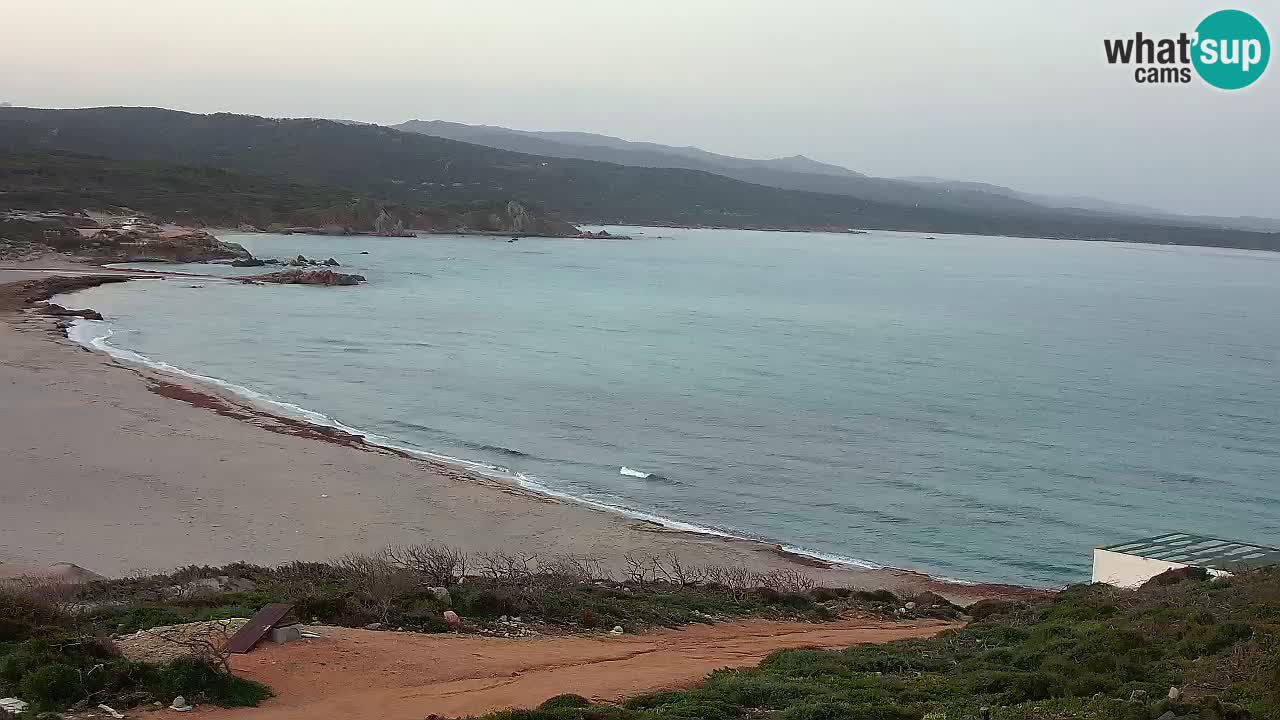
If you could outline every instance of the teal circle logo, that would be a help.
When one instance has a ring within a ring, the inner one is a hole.
[[[1197,41],[1192,60],[1196,71],[1205,82],[1220,89],[1235,90],[1249,86],[1263,74],[1269,61],[1270,49],[1269,37],[1264,26],[1249,13],[1238,10],[1222,10],[1208,16],[1196,27]]]

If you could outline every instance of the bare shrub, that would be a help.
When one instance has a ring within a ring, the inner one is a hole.
[[[385,557],[393,564],[411,571],[420,576],[423,581],[431,585],[448,587],[459,583],[466,576],[470,558],[466,553],[455,547],[436,545],[420,545],[390,546],[385,552]]]
[[[691,585],[699,581],[701,574],[694,568],[686,566],[675,551],[664,556],[652,558],[656,573],[662,580],[683,587]]]
[[[476,553],[475,558],[475,563],[477,570],[481,576],[496,580],[515,581],[525,580],[534,576],[537,565],[537,554],[511,553],[498,551]]]
[[[640,586],[645,587],[655,581],[658,576],[657,560],[656,556],[627,552],[624,557],[626,579]]]
[[[817,585],[815,580],[801,571],[793,568],[786,568],[773,570],[767,573],[761,574],[756,577],[756,584],[760,587],[764,587],[784,593],[803,593],[814,589]]]
[[[589,558],[567,555],[558,555],[539,565],[538,574],[540,578],[554,582],[570,584],[579,584],[588,583],[600,580],[611,580],[611,574],[603,566],[600,560],[593,558]]]
[[[364,614],[375,616],[385,623],[396,600],[413,590],[419,584],[413,572],[394,564],[384,552],[374,555],[353,553],[342,556],[332,562],[334,570],[348,581],[353,591],[357,610]]]
[[[745,566],[739,565],[726,566],[718,565],[706,565],[697,570],[705,582],[724,586],[734,590],[746,590],[757,586],[756,579],[757,574]]]

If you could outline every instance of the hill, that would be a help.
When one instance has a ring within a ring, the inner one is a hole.
[[[64,151],[169,165],[199,166],[264,176],[277,181],[325,186],[414,208],[515,198],[561,212],[569,219],[607,223],[805,229],[860,228],[1132,241],[1280,250],[1280,235],[1140,222],[1043,208],[1030,204],[1001,210],[897,204],[848,195],[779,189],[693,169],[640,167],[570,158],[533,155],[374,126],[349,125],[325,120],[272,119],[230,114],[199,115],[149,108],[103,108],[76,110],[0,108],[0,152]],[[822,176],[796,172],[807,179]]]
[[[335,232],[368,232],[391,227],[442,232],[497,232],[560,236],[577,234],[574,227],[541,210],[505,200],[462,202],[438,206],[400,202],[321,185],[311,185],[203,165],[170,165],[154,162],[114,159],[71,152],[35,150],[0,154],[0,210],[93,210],[119,214],[141,213],[165,222],[196,226],[280,228],[295,226],[333,228]]]

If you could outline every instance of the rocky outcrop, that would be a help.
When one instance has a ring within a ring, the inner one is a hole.
[[[473,231],[532,236],[570,237],[578,234],[577,228],[572,225],[546,213],[534,209],[518,201],[513,200],[486,211],[473,211],[462,217],[463,232]]]
[[[160,226],[144,218],[132,217],[113,220],[104,226],[81,212],[38,212],[15,210],[0,213],[0,236],[21,243],[41,243],[55,250],[89,258],[99,262],[201,262],[252,258],[251,254],[239,244],[223,242],[205,231],[173,225]]]
[[[54,303],[48,303],[44,308],[43,312],[47,315],[58,317],[78,317],[91,320],[104,320],[103,316],[95,310],[89,309],[69,309]]]
[[[290,270],[285,271],[247,277],[245,281],[266,283],[332,286],[351,286],[367,281],[363,275],[338,273],[331,270]]]
[[[4,284],[0,284],[0,311],[23,309],[60,294],[73,292],[111,283],[126,282],[133,278],[126,275],[92,275],[56,276]]]

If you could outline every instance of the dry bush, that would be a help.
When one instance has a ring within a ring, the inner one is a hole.
[[[511,553],[499,551],[477,553],[474,557],[477,570],[482,577],[496,580],[515,581],[527,580],[535,575],[538,564],[536,554],[528,553]]]
[[[756,576],[755,581],[756,585],[785,593],[803,593],[814,589],[817,585],[815,580],[800,570],[791,568],[773,570]]]
[[[80,594],[81,585],[59,581],[42,577],[21,577],[2,581],[0,590],[22,598],[34,604],[47,606],[59,610],[65,609]]]
[[[589,558],[566,555],[558,555],[538,566],[538,576],[543,579],[554,582],[568,584],[583,584],[603,580],[608,581],[612,579],[611,575],[603,566],[600,560],[593,558]]]
[[[413,572],[429,585],[447,587],[457,584],[465,577],[469,566],[469,556],[458,548],[439,545],[420,545],[391,546],[384,551],[385,558],[395,565]]]
[[[394,564],[385,552],[375,555],[352,553],[340,557],[331,563],[336,572],[348,581],[353,591],[357,611],[378,617],[382,623],[386,621],[396,600],[415,589],[419,584],[413,572]]]
[[[755,581],[757,573],[742,565],[723,566],[719,565],[707,565],[697,569],[704,582],[720,585],[739,591],[753,588],[757,586]]]

